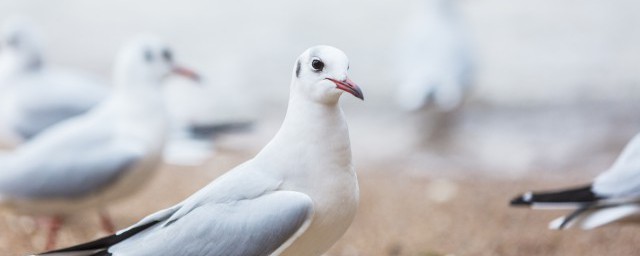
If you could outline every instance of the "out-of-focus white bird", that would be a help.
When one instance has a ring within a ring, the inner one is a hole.
[[[105,229],[113,231],[112,224],[104,213],[104,208],[112,201],[132,194],[150,179],[161,159],[168,123],[161,90],[162,79],[171,74],[178,74],[197,79],[194,73],[175,64],[170,49],[161,41],[152,37],[141,37],[128,44],[121,52],[116,61],[114,91],[109,98],[88,113],[58,124],[11,153],[3,155],[0,159],[0,205],[25,214],[50,217],[50,223],[47,248],[53,248],[58,229],[65,215],[88,209],[99,209]]]
[[[445,112],[455,109],[461,104],[470,85],[472,76],[472,61],[470,45],[453,0],[423,0],[413,15],[408,20],[399,37],[397,56],[397,74],[400,80],[397,97],[398,104],[407,111],[412,111],[420,109],[430,104]]]
[[[203,163],[215,153],[215,141],[220,136],[236,133],[247,132],[251,130],[254,122],[246,121],[213,123],[211,124],[202,124],[187,122],[181,122],[174,118],[172,121],[172,127],[164,153],[164,160],[167,164],[186,166],[197,166]]]
[[[293,73],[288,110],[280,130],[257,156],[226,173],[181,203],[148,216],[136,224],[112,236],[69,248],[47,253],[43,255],[268,255],[321,255],[345,232],[354,217],[358,202],[358,185],[352,163],[348,128],[338,102],[343,90],[362,99],[362,91],[347,77],[348,59],[342,51],[328,46],[317,46],[307,50],[297,60]]]
[[[245,97],[246,93],[241,91],[237,85],[241,83],[240,75],[232,75],[236,69],[231,65],[226,65],[215,69],[217,73],[226,75],[217,75],[212,79],[203,78],[200,86],[185,86],[177,81],[167,85],[165,89],[165,95],[171,123],[171,130],[168,143],[165,149],[164,159],[166,163],[177,165],[195,166],[200,165],[212,156],[216,152],[218,139],[226,135],[244,133],[252,130],[254,117],[251,112],[250,97]],[[242,92],[243,97],[235,97]]]
[[[632,219],[640,215],[640,134],[637,134],[628,144],[622,153],[615,162],[608,170],[596,177],[592,184],[574,188],[549,192],[534,193],[529,192],[517,197],[511,201],[511,206],[528,206],[534,209],[575,209],[571,214],[557,219],[548,224],[550,229],[563,229],[578,225],[583,229],[591,229],[620,220]]]
[[[99,79],[88,74],[71,70],[52,68],[46,64],[39,34],[29,20],[19,17],[13,17],[4,24],[0,37],[0,141],[7,146],[14,146],[32,138],[44,130],[61,121],[84,113],[102,101],[109,94],[109,88]]]

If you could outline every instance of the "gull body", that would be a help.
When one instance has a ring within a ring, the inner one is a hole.
[[[161,159],[163,146],[166,139],[167,121],[161,90],[161,83],[165,76],[177,69],[171,58],[169,49],[158,39],[151,37],[142,37],[133,41],[124,48],[118,57],[115,69],[115,80],[114,91],[108,99],[89,112],[56,125],[15,151],[0,158],[0,205],[18,212],[33,215],[52,216],[52,227],[60,226],[61,217],[85,209],[97,209],[102,212],[104,207],[114,200],[131,195],[150,179]],[[48,247],[54,246],[56,229],[49,231],[54,236],[49,238]],[[102,215],[106,230],[112,229],[112,223]]]
[[[85,113],[106,98],[109,92],[108,87],[100,79],[89,74],[72,70],[51,67],[47,64],[43,51],[39,34],[30,22],[20,17],[13,17],[4,24],[0,38],[0,140],[9,146],[15,146],[33,138],[48,128],[66,119]]]
[[[240,91],[238,86],[240,78],[234,74],[237,69],[233,68],[234,65],[225,62],[224,66],[216,68],[218,74],[226,74],[211,79],[207,75],[202,79],[200,87],[186,86],[180,83],[170,83],[165,88],[165,98],[170,118],[171,127],[169,135],[169,140],[165,148],[164,155],[165,163],[184,166],[199,166],[216,153],[219,139],[227,135],[244,133],[252,131],[254,117],[251,113],[250,106],[251,97],[236,97]]]
[[[355,216],[359,195],[356,175],[352,163],[348,127],[337,101],[344,90],[363,99],[360,89],[347,78],[348,60],[342,51],[328,46],[316,46],[305,51],[296,62],[287,113],[280,129],[271,141],[252,159],[231,170],[177,205],[160,211],[145,218],[136,224],[112,236],[76,246],[43,254],[48,255],[90,255],[97,253],[108,255],[322,255],[343,235]]]
[[[400,107],[408,111],[414,111],[431,105],[441,111],[450,111],[458,107],[462,102],[470,86],[473,66],[470,46],[456,9],[455,1],[449,0],[423,0],[416,10],[415,14],[409,18],[399,37],[398,50],[396,55],[398,64],[397,75],[400,82],[397,95],[397,101]]]
[[[640,134],[637,134],[628,144],[613,165],[607,170],[595,178],[591,184],[548,192],[529,192],[515,198],[510,203],[514,206],[528,206],[534,209],[570,209],[575,210],[568,215],[552,221],[548,227],[552,229],[563,229],[577,226],[583,229],[593,229],[614,222],[624,220],[637,221],[640,216]]]

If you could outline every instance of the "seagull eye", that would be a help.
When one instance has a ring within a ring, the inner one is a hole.
[[[165,61],[170,62],[174,61],[173,60],[173,57],[172,52],[167,49],[165,49],[164,51],[163,49],[162,55],[165,60]]]
[[[313,59],[311,64],[312,68],[316,71],[322,71],[324,67],[324,63],[321,60],[317,59]]]

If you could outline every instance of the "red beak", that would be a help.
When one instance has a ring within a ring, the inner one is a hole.
[[[362,92],[360,88],[352,81],[348,78],[347,77],[344,81],[340,81],[330,78],[326,78],[329,80],[335,83],[338,89],[342,90],[349,93],[362,100],[364,100],[364,97]]]
[[[182,76],[192,80],[196,82],[200,82],[201,78],[200,77],[197,73],[189,69],[179,66],[174,66],[172,70],[172,71],[174,74]]]

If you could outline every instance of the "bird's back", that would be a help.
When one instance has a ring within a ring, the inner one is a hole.
[[[108,88],[95,79],[88,78],[82,75],[62,70],[45,70],[36,74],[15,79],[11,85],[12,109],[15,113],[9,121],[15,131],[28,141],[45,130],[62,121],[85,113],[100,103],[108,94]]]

